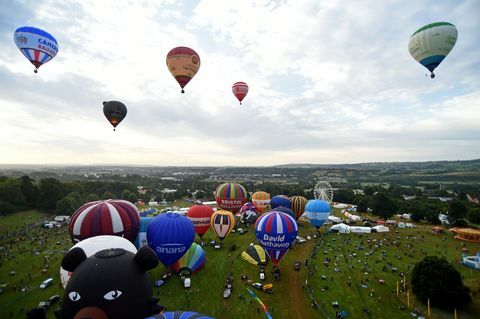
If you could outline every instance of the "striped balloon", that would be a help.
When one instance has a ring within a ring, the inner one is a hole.
[[[215,211],[211,218],[211,226],[221,241],[228,235],[235,226],[236,221],[234,216],[231,212],[223,210]]]
[[[196,234],[201,238],[207,232],[210,227],[210,221],[211,217],[214,212],[210,206],[204,205],[195,205],[190,207],[187,213],[187,217],[191,220],[194,225]]]
[[[266,192],[262,191],[256,191],[252,196],[252,201],[255,206],[260,213],[261,213],[267,208],[270,203],[270,194]]]
[[[174,263],[171,267],[175,272],[181,272],[181,273],[185,272],[189,276],[192,274],[197,272],[203,268],[206,260],[206,256],[205,252],[201,246],[193,242],[192,245],[187,252],[178,261]]]
[[[133,243],[138,233],[140,221],[139,213],[135,205],[125,200],[110,199],[105,201],[96,201],[87,203],[80,207],[73,215],[70,222],[69,229],[70,234],[73,244],[85,239],[100,235],[114,235],[124,237]]]
[[[56,56],[59,50],[58,43],[56,39],[46,31],[33,27],[24,26],[17,29],[14,34],[14,40],[17,47],[22,53],[35,67],[35,74],[38,68],[52,59]]]
[[[135,240],[134,244],[137,249],[138,249],[144,246],[148,246],[147,235],[147,231],[149,224],[153,221],[154,217],[140,217],[140,224],[138,234]]]
[[[298,219],[305,211],[305,207],[307,203],[307,199],[305,197],[301,196],[292,196],[290,199],[291,204],[291,208],[295,213],[297,221]]]
[[[273,210],[259,217],[256,222],[255,227],[255,232],[257,240],[260,244],[267,252],[274,265],[278,265],[278,264],[283,256],[288,250],[293,242],[296,238],[298,231],[298,226],[294,218],[284,213]]]
[[[235,96],[239,101],[241,106],[243,98],[244,99],[247,94],[249,89],[247,84],[244,82],[235,82],[232,87],[232,91]]]
[[[167,312],[160,314],[158,314],[144,319],[215,319],[212,317],[208,316],[194,312],[190,311],[175,311],[173,312]]]
[[[330,215],[330,206],[328,202],[324,200],[314,199],[316,200],[309,200],[305,207],[305,212],[310,221],[312,225],[318,229],[322,226]]]
[[[242,185],[232,182],[222,184],[216,189],[215,194],[215,199],[219,207],[225,210],[230,211],[234,213],[238,212],[241,207],[247,202],[248,196],[246,189]]]

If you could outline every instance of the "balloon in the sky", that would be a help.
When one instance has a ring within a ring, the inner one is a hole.
[[[139,213],[135,205],[125,200],[112,199],[110,200],[89,202],[80,207],[72,216],[69,227],[70,236],[74,244],[88,238],[100,235],[114,235],[123,237],[129,240],[133,243],[138,233],[140,221]]]
[[[179,272],[182,276],[183,275],[189,276],[197,272],[202,269],[206,261],[205,252],[201,246],[193,242],[189,249],[178,261],[174,263],[171,267],[175,272]]]
[[[108,121],[109,121],[114,128],[114,132],[116,127],[123,119],[124,119],[127,113],[127,109],[125,105],[121,102],[117,101],[109,101],[107,102],[103,102],[103,112]]]
[[[204,205],[195,205],[190,207],[187,213],[187,217],[191,220],[194,226],[196,232],[200,238],[207,232],[210,227],[210,223],[211,217],[214,212],[210,206]]]
[[[38,68],[55,57],[59,50],[57,40],[52,35],[45,31],[37,28],[25,26],[17,29],[14,34],[14,40],[17,47],[22,53],[35,67],[34,72],[37,74]]]
[[[216,189],[215,194],[215,199],[219,207],[225,210],[233,212],[233,213],[238,212],[241,207],[247,202],[248,196],[246,189],[242,185],[232,182],[222,184]]]
[[[211,217],[211,226],[214,231],[218,237],[222,241],[228,235],[235,226],[236,221],[234,216],[231,212],[223,210],[217,210]]]
[[[279,206],[281,206],[289,208],[291,207],[291,203],[289,198],[285,195],[276,195],[278,196],[273,196],[270,201],[270,204],[272,208],[273,209]]]
[[[330,206],[328,202],[324,200],[314,199],[316,200],[309,200],[305,207],[305,212],[310,221],[312,225],[318,229],[322,226],[330,215]]]
[[[199,69],[200,65],[200,60],[199,56],[193,49],[186,47],[175,47],[167,54],[166,63],[169,70],[179,84],[182,89],[180,93],[184,93],[184,88],[191,79],[195,76]]]
[[[284,213],[273,210],[259,217],[255,225],[255,231],[256,237],[261,246],[265,249],[274,265],[278,265],[281,259],[296,238],[298,231],[298,226],[294,218]]]
[[[296,216],[296,221],[305,211],[305,207],[307,203],[307,199],[305,197],[301,196],[293,196],[290,198],[291,206],[290,208],[294,211]]]
[[[93,255],[99,251],[106,249],[121,248],[136,254],[137,250],[135,246],[131,242],[124,238],[116,236],[104,235],[100,235],[102,236],[97,236],[86,239],[76,244],[69,249],[71,250],[77,247],[82,248],[85,253],[88,258]],[[69,272],[61,267],[60,268],[60,277],[63,288],[65,288],[67,283],[71,276],[73,272]]]
[[[265,251],[261,246],[257,245],[250,245],[249,247],[242,252],[241,257],[248,262],[256,266],[261,265],[265,265],[267,260],[266,259],[266,255]]]
[[[149,246],[155,251],[159,259],[164,265],[169,266],[173,264],[184,255],[193,243],[195,235],[194,226],[191,220],[179,214],[170,212],[158,215],[150,224],[147,230],[147,238]]]
[[[243,98],[244,99],[248,92],[248,85],[244,82],[237,82],[233,84],[232,89],[233,94],[234,94],[239,101],[241,106],[242,103]]]
[[[215,319],[212,317],[208,316],[194,312],[190,311],[177,311],[171,312],[169,311],[146,318],[144,319]]]
[[[252,201],[255,206],[259,212],[263,212],[267,207],[270,203],[270,194],[266,192],[262,191],[256,191],[252,196]]]
[[[456,27],[452,24],[447,22],[436,22],[424,26],[416,31],[410,38],[408,46],[409,51],[413,58],[431,72],[431,78],[435,77],[433,72],[438,65],[440,64],[453,48],[457,40],[458,34]]]
[[[135,240],[134,244],[137,249],[138,249],[144,246],[148,246],[147,235],[147,230],[149,225],[154,219],[154,217],[140,217],[140,224],[138,234]]]

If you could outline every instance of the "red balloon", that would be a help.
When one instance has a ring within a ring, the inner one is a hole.
[[[187,213],[187,217],[191,220],[194,226],[195,232],[198,234],[200,238],[207,232],[210,227],[210,221],[211,217],[214,212],[212,208],[208,206],[204,205],[195,205],[189,208]]]
[[[232,89],[233,94],[236,96],[240,103],[240,105],[243,99],[244,99],[248,92],[248,85],[244,82],[237,82],[233,84]]]

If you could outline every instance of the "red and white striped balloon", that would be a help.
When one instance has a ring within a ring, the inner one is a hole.
[[[233,94],[236,96],[240,103],[240,106],[243,99],[244,99],[247,94],[249,89],[247,84],[244,82],[237,82],[233,84],[232,89]]]
[[[76,211],[73,215],[69,226],[69,230],[72,241],[76,243],[88,238],[100,235],[114,235],[126,238],[133,243],[137,235],[139,229],[140,219],[136,206],[129,202],[124,200],[112,199],[112,200],[90,202],[85,204]]]

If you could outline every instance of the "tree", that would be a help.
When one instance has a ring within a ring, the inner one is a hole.
[[[137,201],[137,196],[133,193],[129,193],[129,194],[126,199],[128,201],[132,203],[133,204],[135,204]]]
[[[66,194],[65,189],[61,181],[54,178],[48,178],[40,180],[39,193],[39,197],[37,207],[38,207],[44,210],[54,210],[58,201],[63,198]]]
[[[99,196],[96,194],[89,194],[88,196],[87,194],[86,201],[87,202],[91,202],[100,200]]]
[[[116,195],[108,191],[105,191],[101,198],[103,200],[112,199],[116,199],[117,197]]]
[[[480,224],[480,207],[475,207],[470,209],[467,215],[467,218],[471,223]]]
[[[205,192],[202,190],[198,190],[195,194],[195,198],[198,199],[204,198],[205,196]]]
[[[468,305],[471,300],[469,293],[469,288],[464,286],[462,280],[460,273],[455,268],[452,264],[448,263],[445,259],[434,256],[428,256],[414,266],[411,279],[412,289],[418,299],[426,303],[429,298],[432,305],[442,308],[459,308]]]
[[[69,196],[65,196],[65,197],[58,201],[57,202],[56,207],[56,211],[58,214],[67,215],[72,215],[78,207],[77,206],[74,199],[73,198]]]
[[[38,186],[34,184],[34,180],[32,179],[28,176],[22,176],[21,178],[20,176],[21,186],[21,192],[25,198],[28,208],[32,208],[36,207],[37,199],[38,199],[39,191]]]
[[[0,183],[0,200],[6,202],[10,203],[11,205],[16,206],[18,210],[26,205],[26,200],[21,191],[21,182],[17,179],[12,178],[8,178]]]
[[[387,194],[382,192],[378,192],[374,195],[373,195],[369,202],[369,206],[372,210],[373,214],[374,214],[383,218],[386,219],[394,215],[397,210],[397,204],[394,199]]]
[[[466,205],[462,202],[457,200],[450,202],[448,210],[449,214],[448,215],[449,221],[453,224],[455,224],[457,220],[459,220],[465,218],[468,211],[468,209]]]
[[[368,209],[368,201],[365,196],[362,196],[362,198],[358,199],[357,204],[357,212],[362,213],[366,213]]]

